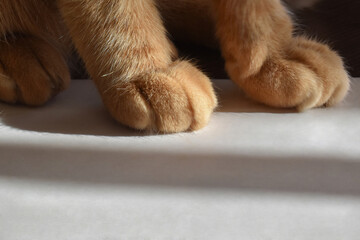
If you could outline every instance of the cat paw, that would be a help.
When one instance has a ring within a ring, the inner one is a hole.
[[[349,89],[350,81],[342,60],[338,55],[327,46],[304,38],[294,38],[287,50],[282,53],[269,55],[262,66],[259,72],[250,76],[245,79],[238,79],[236,71],[229,71],[229,74],[235,82],[239,84],[249,96],[256,100],[271,106],[278,107],[296,107],[300,112],[314,107],[327,106],[331,106],[343,100]],[[227,70],[236,68],[233,66],[229,66]]]
[[[32,106],[37,106],[42,105],[59,92],[65,89],[69,85],[70,79],[70,75],[65,60],[58,51],[45,42],[36,38],[27,37],[0,43],[1,52],[0,55],[0,100],[9,103],[20,103]]]
[[[206,76],[188,62],[182,61],[175,63],[167,69],[145,74],[135,79],[128,83],[119,83],[113,86],[109,89],[101,94],[105,104],[111,115],[119,122],[123,124],[136,129],[167,133],[198,130],[207,124],[210,116],[217,104],[217,100],[210,81]]]

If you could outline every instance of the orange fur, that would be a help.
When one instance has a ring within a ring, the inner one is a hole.
[[[226,68],[231,78],[251,97],[266,104],[279,107],[296,107],[301,110],[324,105],[333,105],[343,99],[349,87],[349,80],[340,57],[326,46],[302,37],[292,37],[293,24],[286,10],[279,0],[109,0],[105,1],[81,0],[0,0],[0,99],[5,102],[14,103],[18,102],[30,105],[41,105],[68,85],[69,81],[69,74],[66,63],[73,46],[86,64],[86,68],[97,87],[105,105],[113,117],[121,123],[137,129],[148,129],[163,132],[175,132],[199,129],[206,125],[217,101],[209,79],[191,63],[178,60],[176,50],[167,37],[165,26],[175,37],[206,45],[220,48],[226,61]]]

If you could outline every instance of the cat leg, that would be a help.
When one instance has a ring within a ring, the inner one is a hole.
[[[45,103],[53,96],[62,90],[66,88],[70,80],[69,72],[65,61],[62,55],[53,47],[48,43],[38,38],[30,36],[17,36],[13,35],[1,40],[0,43],[0,100],[9,103],[21,103],[32,106],[38,106]]]
[[[143,129],[164,132],[176,132],[190,130],[196,130],[206,125],[210,116],[217,102],[209,79],[189,62],[183,61],[174,61],[175,55],[175,50],[168,38],[153,0],[136,1],[132,0],[115,0],[103,1],[81,0],[58,0],[58,5],[69,29],[74,43],[100,93],[104,103],[111,115],[122,124],[138,129]]]
[[[327,46],[303,37],[293,37],[293,27],[290,17],[279,0],[241,0],[214,0],[215,14],[217,33],[223,55],[226,61],[226,68],[232,80],[238,84],[250,97],[266,104],[277,107],[295,107],[300,111],[319,106],[336,104],[344,98],[349,88],[349,79],[341,58]]]

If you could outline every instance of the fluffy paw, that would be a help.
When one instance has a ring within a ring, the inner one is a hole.
[[[349,78],[344,66],[341,58],[327,46],[319,43],[302,38],[295,38],[291,43],[289,47],[281,53],[269,55],[265,61],[259,72],[245,79],[238,79],[235,71],[229,73],[233,80],[239,84],[249,96],[256,100],[275,107],[295,107],[300,111],[315,107],[324,106],[331,106],[343,100],[349,88]],[[234,69],[233,65],[227,69]]]
[[[9,103],[21,103],[32,106],[42,105],[59,92],[67,87],[70,81],[70,75],[66,63],[60,53],[47,43],[35,38],[28,37],[24,37],[4,43],[0,43],[1,52],[0,55],[0,100]]]
[[[167,69],[145,74],[127,83],[118,83],[102,93],[103,100],[109,111],[114,118],[121,123],[136,129],[158,131],[158,132],[169,133],[200,129],[206,125],[210,116],[217,104],[217,100],[209,79],[202,73],[189,63],[183,61],[181,62],[176,62]]]

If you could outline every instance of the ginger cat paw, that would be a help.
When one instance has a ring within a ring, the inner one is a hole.
[[[183,61],[175,63],[167,69],[145,74],[138,77],[127,83],[118,83],[102,93],[103,99],[110,113],[117,121],[130,127],[142,130],[148,130],[169,133],[200,129],[206,125],[212,112],[217,105],[217,100],[210,81],[206,76],[188,62]]]
[[[292,40],[288,47],[281,52],[269,54],[267,58],[258,72],[244,79],[239,78],[234,66],[228,66],[229,74],[235,82],[239,84],[249,96],[256,100],[271,106],[278,107],[294,107],[301,111],[316,107],[333,105],[343,100],[349,88],[350,81],[342,60],[338,55],[327,46],[304,38],[299,37]]]
[[[0,43],[1,52],[0,55],[0,100],[9,103],[22,103],[31,106],[37,106],[42,105],[47,102],[50,98],[68,86],[70,81],[70,75],[65,60],[57,50],[44,41],[36,38],[26,37],[19,37],[21,38]]]
[[[310,71],[314,72],[317,77],[315,80],[316,82],[317,89],[309,87],[308,90],[312,91],[312,95],[306,99],[302,104],[298,106],[298,110],[305,110],[313,107],[328,106],[332,106],[338,103],[344,99],[350,87],[350,79],[343,62],[340,56],[326,45],[303,38],[295,38],[293,44],[293,61],[298,61],[303,63]],[[304,88],[302,92],[306,92]]]

